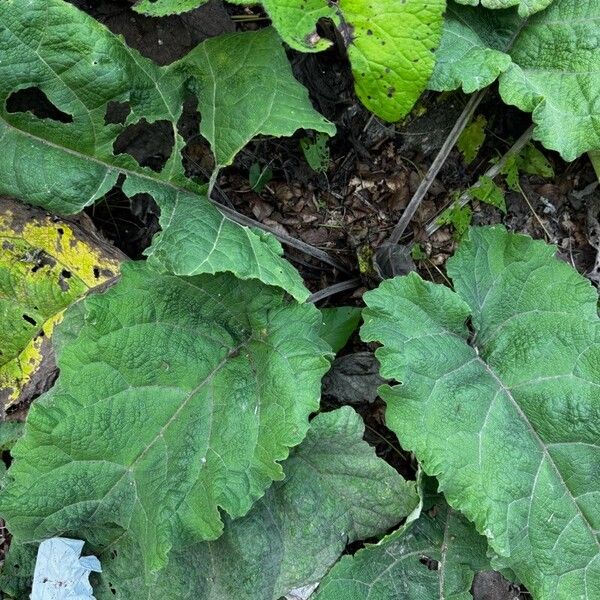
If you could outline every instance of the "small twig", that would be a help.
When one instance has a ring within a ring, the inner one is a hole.
[[[239,224],[264,230],[275,236],[280,242],[298,250],[336,268],[343,273],[350,274],[349,270],[342,264],[333,258],[326,252],[291,236],[277,232],[275,229],[248,217],[238,212],[211,199],[211,200],[220,211],[231,220]]]
[[[315,303],[326,298],[338,293],[358,287],[360,284],[360,279],[356,278],[349,280],[338,283],[323,289],[313,294],[309,297],[307,301],[310,302]]]
[[[532,137],[534,125],[531,125],[517,140],[509,150],[502,156],[500,160],[490,167],[483,175],[493,180],[503,169],[510,157],[521,152],[522,149],[528,144]],[[439,214],[426,226],[426,232],[429,236],[436,232],[441,226],[438,222]],[[457,201],[460,206],[464,206],[472,199],[468,190],[461,194]]]
[[[487,92],[488,87],[471,96],[462,112],[444,143],[435,158],[428,171],[409,203],[395,227],[389,239],[389,243],[397,245],[417,210],[457,141],[460,135],[471,119],[475,111]]]
[[[536,212],[530,201],[528,197],[519,183],[518,189],[529,208],[534,217],[544,232],[546,236],[549,243],[554,243],[556,241],[547,229],[544,224],[542,220]]]

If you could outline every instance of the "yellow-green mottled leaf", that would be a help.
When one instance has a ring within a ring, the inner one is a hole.
[[[5,408],[36,392],[36,375],[50,349],[50,340],[54,327],[62,318],[63,310],[84,295],[91,289],[116,277],[122,256],[118,251],[72,222],[61,221],[44,212],[7,198],[0,198],[0,400]]]
[[[348,28],[350,39],[348,50],[355,82],[356,93],[366,107],[380,117],[391,122],[397,121],[408,114],[426,86],[434,67],[435,59],[432,52],[437,46],[441,38],[445,0],[372,0],[368,2],[361,0],[339,0],[344,27]]]
[[[320,0],[262,0],[262,4],[281,38],[294,49],[304,52],[322,51],[332,44],[317,33],[317,22],[321,19],[329,19],[335,23],[347,47],[355,82],[356,93],[363,104],[378,116],[388,121],[398,121],[408,113],[425,88],[434,67],[433,52],[441,37],[446,0],[341,0],[337,3]],[[202,5],[204,0],[144,0],[136,5],[136,10],[152,15],[180,12]],[[252,4],[247,0],[231,0],[236,4]],[[245,69],[239,69],[238,76],[245,77]]]

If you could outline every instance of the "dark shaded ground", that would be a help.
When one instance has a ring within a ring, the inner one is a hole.
[[[338,134],[329,142],[330,160],[326,173],[316,173],[308,165],[299,144],[305,132],[288,139],[260,139],[252,142],[220,176],[213,197],[264,224],[329,252],[343,262],[360,283],[349,291],[327,298],[321,305],[359,304],[362,293],[379,282],[370,260],[392,230],[466,102],[463,94],[426,94],[413,114],[401,125],[385,124],[370,114],[355,99],[347,63],[339,44],[331,49],[319,54],[288,53],[296,76],[309,90],[315,107],[337,124]],[[556,243],[561,256],[598,285],[600,281],[600,196],[596,177],[586,156],[568,165],[552,152],[544,152],[555,169],[555,177],[521,176],[524,195],[507,191],[507,213],[473,202],[474,224],[504,223],[508,228]],[[494,90],[477,110],[487,118],[487,138],[475,161],[468,167],[458,151],[453,151],[406,232],[403,243],[418,242],[427,256],[415,266],[425,278],[444,282],[444,262],[452,254],[457,240],[447,226],[428,237],[424,229],[452,200],[454,194],[469,187],[529,127],[531,117],[502,104]],[[225,7],[216,1],[185,15],[156,20],[132,13],[126,0],[69,0],[123,36],[129,44],[162,65],[174,61],[207,37],[239,29],[254,29],[266,23],[263,14],[239,7]],[[383,402],[368,397],[377,383],[370,354],[374,350],[354,336],[343,353],[341,370],[350,383],[342,394],[339,382],[324,389],[323,408],[338,407],[341,395],[358,410],[366,422],[366,439],[406,477],[414,477],[416,464],[410,454],[401,449],[394,434],[385,427]],[[131,258],[140,258],[158,227],[158,209],[149,195],[128,200],[117,188],[87,212],[98,228]],[[183,159],[190,175],[207,178],[213,164],[207,145],[198,134],[199,117],[191,104],[179,126],[188,141]],[[141,128],[122,141],[121,150],[133,153],[142,164],[159,165],[167,154],[170,141],[159,129]],[[306,255],[287,249],[287,256],[298,268],[313,292],[349,278]],[[529,597],[495,574],[479,574],[472,593],[477,600],[505,600]],[[248,173],[254,164],[272,169],[272,176],[260,194],[250,188]],[[348,389],[357,389],[349,400]]]

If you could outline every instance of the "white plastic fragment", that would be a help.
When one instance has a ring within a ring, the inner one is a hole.
[[[80,556],[85,541],[72,539],[56,537],[43,541],[39,546],[34,573],[31,600],[95,600],[92,587],[89,582],[89,576],[92,571],[101,573],[101,566],[99,560],[94,556]]]
[[[319,582],[315,582],[302,587],[295,589],[291,591],[285,596],[285,600],[308,600],[312,594],[314,590],[319,586]]]

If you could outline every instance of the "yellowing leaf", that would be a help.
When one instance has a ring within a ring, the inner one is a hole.
[[[50,352],[50,339],[54,327],[61,319],[65,308],[86,294],[89,290],[110,280],[118,274],[121,253],[98,240],[94,239],[75,224],[59,220],[42,211],[6,198],[0,198],[0,399],[4,408],[35,393],[38,381],[35,376]]]

